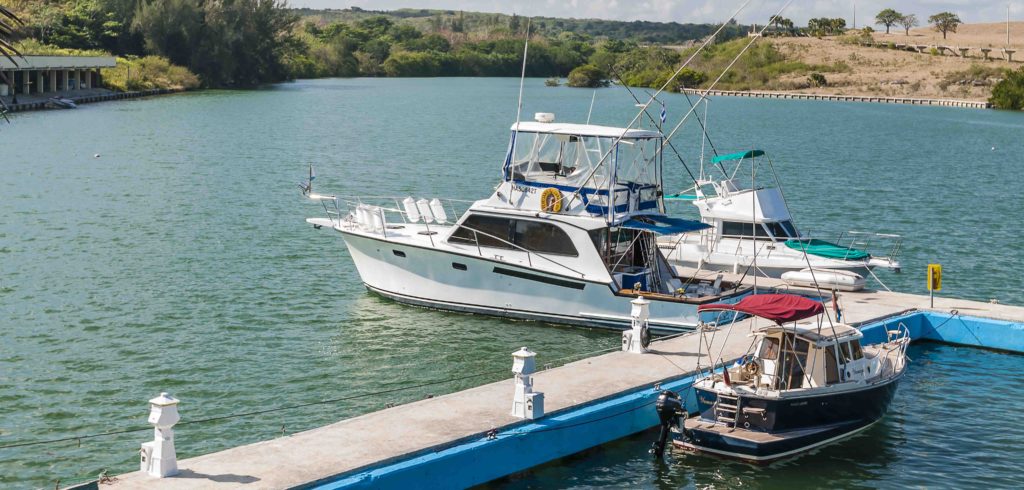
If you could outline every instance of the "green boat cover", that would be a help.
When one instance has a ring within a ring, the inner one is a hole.
[[[761,156],[762,156],[766,153],[761,150],[750,150],[748,151],[716,156],[712,158],[712,163],[716,164],[724,161],[739,160]]]
[[[828,258],[844,260],[861,260],[870,257],[870,254],[861,250],[845,247],[827,241],[816,239],[804,240],[796,239],[786,240],[785,245],[792,249],[804,251],[809,254]]]
[[[671,194],[664,196],[665,199],[672,200],[677,200],[692,201],[697,200],[698,196],[694,194],[684,194],[678,193],[680,194]]]

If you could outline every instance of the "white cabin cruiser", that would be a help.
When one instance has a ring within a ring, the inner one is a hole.
[[[746,355],[720,372],[711,372],[694,381],[693,386],[698,415],[684,419],[683,397],[669,391],[663,392],[656,403],[663,430],[653,452],[660,456],[671,436],[673,446],[686,451],[704,453],[758,463],[766,463],[798,454],[842,439],[870,427],[885,415],[908,363],[906,352],[911,337],[905,325],[886,331],[886,341],[870,345],[861,345],[864,333],[848,325],[823,321],[824,308],[821,303],[804,297],[786,294],[749,295],[736,304],[700,306],[702,311],[742,312],[751,315],[753,341]],[[770,320],[772,325],[757,327],[758,319]],[[709,354],[710,366],[718,362]],[[713,331],[702,331],[702,335],[714,335]],[[802,322],[815,317],[818,321]]]
[[[832,242],[804,235],[797,229],[777,179],[774,186],[752,185],[753,178],[739,177],[738,172],[756,164],[754,160],[765,155],[760,149],[713,157],[711,171],[721,173],[722,180],[706,178],[703,169],[693,188],[694,194],[672,194],[666,199],[689,201],[698,208],[701,219],[708,227],[699,231],[658,238],[658,245],[672,264],[688,267],[778,278],[789,272],[800,278],[814,275],[812,271],[825,270],[836,271],[840,280],[834,285],[829,283],[830,276],[815,277],[822,287],[841,286],[837,289],[863,287],[863,283],[849,273],[866,278],[874,267],[884,267],[898,272],[901,268],[898,260],[902,239],[899,235],[847,231]],[[869,250],[880,243],[889,247],[886,256],[873,255]],[[757,175],[757,169],[752,167],[748,175]],[[727,170],[726,165],[735,161],[735,167]]]
[[[750,289],[718,279],[704,282],[677,276],[656,245],[656,235],[692,232],[708,226],[695,221],[670,218],[664,213],[661,147],[664,137],[660,131],[581,124],[555,123],[553,114],[538,113],[535,121],[513,124],[510,144],[503,166],[503,179],[490,197],[471,203],[454,223],[449,216],[458,216],[457,203],[408,197],[379,200],[314,195],[308,187],[304,191],[323,203],[328,217],[306,219],[317,228],[327,227],[340,233],[367,289],[400,302],[443,309],[575,325],[629,328],[629,302],[642,294],[650,303],[650,327],[657,332],[688,330],[698,323],[698,304],[734,301]]]

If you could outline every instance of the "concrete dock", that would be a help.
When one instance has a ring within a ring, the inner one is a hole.
[[[180,475],[161,479],[138,472],[122,475],[100,488],[348,488],[385,487],[453,488],[479,484],[650,428],[657,423],[653,402],[661,388],[686,389],[696,374],[699,350],[706,369],[708,348],[699,349],[700,335],[690,334],[652,343],[649,354],[609,353],[534,374],[534,390],[545,393],[546,416],[529,422],[510,416],[513,388],[511,379],[363,415],[304,432],[179,461]],[[934,309],[929,307],[929,297],[880,291],[841,293],[839,302],[845,323],[863,326],[888,318],[897,321],[916,310],[1002,320],[1011,346],[990,346],[1015,351],[1024,341],[1024,307],[936,297]],[[711,352],[728,363],[742,355],[750,346],[750,329],[765,325],[766,320],[746,320],[718,330],[712,338]],[[785,286],[780,280],[757,278],[758,286],[779,286],[797,293],[813,291]],[[938,330],[986,328],[978,324],[945,326],[943,321]],[[921,327],[913,327],[915,338],[941,339],[926,331]],[[982,346],[987,337],[969,332]]]
[[[934,106],[970,108],[976,108],[980,109],[991,108],[991,104],[985,101],[979,101],[952,99],[935,99],[908,97],[893,97],[803,93],[764,91],[743,91],[709,90],[707,96],[725,96],[799,100],[813,100],[847,102],[866,102]],[[705,91],[698,89],[682,89],[683,93],[695,95],[703,95]]]
[[[83,104],[115,100],[122,100],[181,92],[184,89],[153,89],[134,91],[120,92],[103,89],[85,89],[80,91],[74,91],[63,94],[55,94],[71,100],[77,104]],[[8,112],[20,112],[37,110],[56,109],[49,104],[49,98],[54,95],[48,93],[40,95],[23,95],[18,97],[19,103],[8,102]]]

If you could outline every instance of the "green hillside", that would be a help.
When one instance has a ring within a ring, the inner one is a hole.
[[[493,36],[526,29],[525,17],[507,14],[423,9],[402,9],[391,11],[375,11],[355,7],[348,9],[291,9],[304,18],[317,18],[324,23],[341,22],[352,23],[381,15],[398,24],[408,24],[424,32],[454,31],[483,36]],[[552,37],[567,31],[595,38],[602,38],[653,44],[680,44],[703,38],[712,33],[719,26],[711,24],[637,21],[630,22],[596,19],[532,17],[531,33]],[[724,29],[720,40],[726,40],[745,35],[747,27],[735,24]]]

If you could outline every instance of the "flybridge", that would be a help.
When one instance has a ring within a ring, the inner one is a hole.
[[[515,185],[515,189],[542,189],[548,194],[542,205],[544,210],[592,216],[605,216],[609,222],[619,222],[636,213],[662,213],[664,209],[662,198],[662,158],[660,149],[664,138],[660,131],[581,124],[555,123],[553,113],[537,113],[536,121],[513,124],[510,145],[503,171],[504,181]]]

